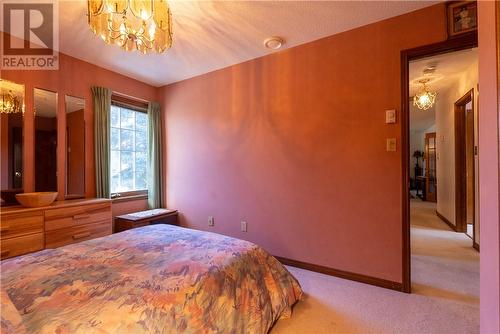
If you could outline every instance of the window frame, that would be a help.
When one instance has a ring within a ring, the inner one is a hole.
[[[113,93],[111,97],[111,105],[147,114],[148,106],[147,102],[131,98],[126,96],[120,95]],[[142,190],[138,190],[119,192],[111,192],[111,189],[110,190],[110,196],[113,202],[122,202],[131,200],[142,199],[148,199],[148,189]],[[111,188],[111,177],[110,179],[110,188]],[[109,135],[111,136],[111,130]]]

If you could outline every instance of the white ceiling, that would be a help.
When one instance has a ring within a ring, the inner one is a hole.
[[[85,103],[85,99],[66,95],[65,97],[66,113],[71,113],[79,110],[84,109]]]
[[[412,102],[413,96],[418,91],[421,86],[418,82],[419,78],[427,77],[431,79],[427,85],[430,90],[437,93],[436,100],[447,90],[454,85],[459,78],[472,66],[478,66],[478,59],[477,48],[443,54],[421,59],[409,63],[410,94],[410,121],[411,129],[417,131],[422,131],[427,129],[435,123],[435,107],[425,111],[420,110],[413,106]],[[427,76],[423,75],[423,70],[431,64],[435,64],[436,68],[434,74]]]
[[[263,41],[270,36],[280,36],[286,40],[285,48],[291,47],[371,23],[429,6],[440,1],[169,1],[173,18],[173,47],[164,54],[143,55],[136,52],[126,52],[115,46],[107,45],[90,31],[86,21],[86,1],[60,1],[60,51],[72,56],[137,79],[155,86],[160,86],[185,79],[268,54],[272,52],[263,46]]]
[[[57,117],[57,93],[41,89],[35,88],[34,91],[34,104],[36,116],[49,118],[53,118]]]
[[[469,49],[430,57],[411,62],[409,66],[410,92],[410,96],[413,96],[418,91],[421,86],[418,82],[419,79],[424,78],[429,78],[428,88],[439,93],[445,90],[463,74],[470,66],[477,65],[478,61],[477,47],[472,49]],[[427,76],[423,74],[423,70],[431,64],[437,65],[434,74]]]

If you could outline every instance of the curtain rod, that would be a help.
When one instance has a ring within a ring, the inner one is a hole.
[[[114,91],[113,90],[113,94],[114,94],[121,97],[128,98],[134,100],[141,101],[139,102],[149,103],[150,101],[144,99],[129,95],[120,92]]]

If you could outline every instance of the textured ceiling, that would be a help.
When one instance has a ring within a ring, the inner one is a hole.
[[[108,46],[90,31],[86,21],[86,1],[60,1],[60,51],[69,55],[126,75],[156,86],[160,86],[185,79],[268,54],[272,52],[263,46],[263,40],[270,36],[282,36],[286,41],[285,48],[301,44],[334,34],[432,5],[439,1],[169,1],[173,18],[173,47],[164,54],[142,55],[136,52],[126,52],[115,46]]]
[[[79,110],[84,109],[85,104],[85,100],[81,98],[80,98],[67,95],[65,97],[66,113],[71,113]]]
[[[419,79],[427,77],[431,79],[427,85],[430,89],[439,93],[444,90],[445,90],[454,82],[468,69],[473,65],[477,66],[478,60],[477,48],[460,51],[434,56],[418,60],[410,63],[409,68],[410,90],[410,96],[413,96],[418,91],[421,86],[418,82]],[[423,74],[423,70],[430,65],[435,65],[436,67],[434,74],[427,76]]]
[[[415,131],[422,131],[427,129],[435,123],[435,107],[423,112],[412,105],[412,97],[418,90],[421,86],[417,83],[418,79],[425,77],[422,71],[431,64],[435,65],[436,69],[428,85],[429,89],[438,93],[436,100],[447,90],[454,86],[462,75],[474,65],[477,69],[478,59],[477,48],[471,49],[434,56],[428,58],[420,59],[409,64],[410,94],[410,121],[411,129]]]
[[[57,93],[41,89],[35,88],[34,91],[34,102],[35,112],[37,116],[41,117],[52,118],[56,118],[57,114],[57,101],[58,95]]]

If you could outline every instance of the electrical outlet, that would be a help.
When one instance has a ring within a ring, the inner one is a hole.
[[[247,232],[247,222],[245,221],[241,221],[241,231],[243,232]]]
[[[208,219],[208,226],[214,226],[215,220],[214,222],[214,218],[213,216],[209,216]]]

